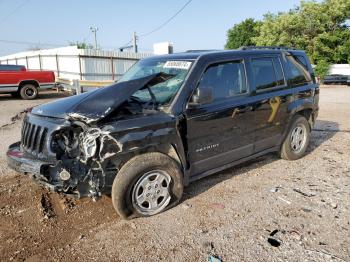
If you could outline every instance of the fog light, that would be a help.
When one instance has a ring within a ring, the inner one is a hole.
[[[59,175],[61,180],[66,181],[70,179],[70,173],[66,170],[65,169],[61,171]]]

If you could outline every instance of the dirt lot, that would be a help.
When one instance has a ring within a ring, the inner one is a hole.
[[[49,93],[42,95],[41,100],[29,101],[17,100],[5,95],[0,95],[0,261],[150,261],[207,261],[210,255],[218,256],[224,261],[279,261],[283,260],[296,261],[350,261],[350,87],[338,87],[321,88],[320,114],[315,128],[312,133],[311,143],[306,158],[292,162],[285,161],[272,154],[198,181],[186,189],[183,202],[175,208],[154,217],[123,221],[118,218],[113,209],[110,198],[106,197],[95,203],[89,199],[71,200],[50,193],[34,184],[29,178],[17,174],[6,167],[5,153],[8,145],[19,140],[21,116],[13,118],[25,108],[65,96],[61,94]]]

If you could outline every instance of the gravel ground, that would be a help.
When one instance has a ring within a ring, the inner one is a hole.
[[[64,94],[44,93],[39,100],[31,101],[17,100],[4,95],[0,96],[0,153],[0,261],[150,261],[207,261],[211,255],[227,261],[350,261],[350,116],[350,87],[333,86],[321,88],[320,114],[316,125],[312,133],[311,143],[306,156],[302,159],[291,162],[279,159],[274,153],[193,183],[185,191],[183,202],[176,207],[156,216],[123,221],[115,214],[109,197],[105,197],[95,203],[89,199],[71,200],[54,193],[50,193],[31,182],[29,178],[17,174],[6,167],[5,153],[8,145],[19,140],[20,133],[21,111],[28,107],[64,96]]]

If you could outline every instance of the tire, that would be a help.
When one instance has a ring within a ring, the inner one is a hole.
[[[32,100],[36,98],[37,98],[38,94],[38,89],[35,85],[31,84],[26,84],[22,86],[20,90],[20,95],[22,98],[23,99],[28,100]]]
[[[177,204],[181,199],[183,192],[183,176],[179,166],[174,160],[164,154],[155,152],[136,156],[124,164],[116,176],[113,183],[111,196],[113,205],[118,214],[125,219],[129,219],[139,217],[151,216],[159,213]]]
[[[281,157],[286,160],[295,160],[299,159],[304,156],[310,140],[310,126],[306,118],[300,115],[293,116],[293,118],[289,129],[286,137],[282,145],[280,153]]]

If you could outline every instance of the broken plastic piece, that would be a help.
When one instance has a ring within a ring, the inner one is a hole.
[[[221,258],[217,257],[219,256],[214,255],[210,255],[208,259],[209,262],[222,262]]]

